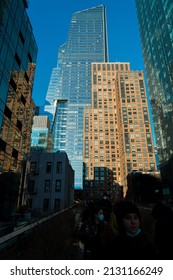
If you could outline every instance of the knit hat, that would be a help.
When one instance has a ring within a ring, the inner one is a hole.
[[[133,203],[129,201],[123,201],[119,203],[116,208],[115,212],[116,212],[117,219],[120,223],[124,217],[128,214],[130,213],[134,213],[138,215],[138,216],[141,221],[141,218],[139,210],[137,206]]]

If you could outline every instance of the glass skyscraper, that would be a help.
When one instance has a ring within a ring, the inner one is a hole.
[[[75,171],[75,189],[82,189],[83,173],[83,159],[82,155],[83,151],[83,112],[84,108],[91,105],[91,62],[106,62],[108,59],[107,34],[106,18],[105,7],[102,5],[74,13],[71,20],[67,41],[58,49],[58,58],[57,67],[53,69],[47,93],[46,100],[45,110],[52,114],[52,130],[54,141],[54,150],[62,150],[66,151],[72,166]]]
[[[32,92],[35,70],[35,66],[38,50],[37,45],[29,18],[27,14],[28,2],[27,0],[0,0],[0,187],[0,219],[7,221],[12,221],[16,213],[20,183],[21,167],[23,163],[23,156],[29,152],[30,142],[30,136],[33,116],[35,105],[32,99]]]
[[[149,91],[152,109],[154,125],[155,129],[156,141],[160,163],[163,165],[173,156],[173,4],[172,0],[136,0],[136,4],[139,26],[142,45],[144,60],[146,71]]]
[[[18,170],[24,153],[27,153],[30,143],[30,137],[29,133],[33,115],[34,106],[32,99],[32,89],[34,78],[36,58],[38,49],[37,46],[30,21],[26,11],[28,7],[28,1],[24,0],[13,1],[9,0],[8,1],[2,0],[0,2],[0,173],[5,171],[14,170]]]
[[[4,114],[4,110],[8,93],[9,86],[8,82],[10,78],[11,72],[23,70],[27,72],[29,63],[36,63],[37,53],[37,46],[29,18],[27,15],[26,9],[28,8],[28,0],[22,0],[14,1],[10,0],[6,1],[2,0],[0,2],[0,129],[1,127]]]

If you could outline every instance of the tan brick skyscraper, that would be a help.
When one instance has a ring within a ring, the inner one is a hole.
[[[109,191],[112,196],[117,196],[119,191],[119,186],[123,186],[124,195],[126,194],[127,188],[127,182],[126,178],[128,174],[133,171],[152,171],[156,170],[156,163],[153,144],[151,126],[149,116],[148,105],[144,81],[143,71],[130,71],[130,63],[92,63],[92,107],[84,109],[84,148],[83,152],[84,170],[84,193],[89,197],[98,197],[105,191]]]

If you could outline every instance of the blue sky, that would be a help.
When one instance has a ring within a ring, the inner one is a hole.
[[[36,105],[44,105],[44,102],[50,79],[52,68],[56,66],[57,62],[57,54],[59,46],[63,44],[67,40],[67,36],[72,14],[75,12],[92,7],[103,4],[106,6],[107,18],[108,40],[109,54],[109,61],[112,62],[120,61],[125,62],[130,62],[131,66],[131,70],[144,70],[144,66],[143,61],[141,45],[137,20],[135,5],[135,0],[51,0],[47,1],[39,0],[29,0],[29,7],[27,11],[31,22],[38,47],[38,53],[36,69],[33,92],[33,98]]]

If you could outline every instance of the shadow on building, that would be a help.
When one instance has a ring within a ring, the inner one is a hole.
[[[160,166],[161,174],[163,186],[163,195],[164,199],[168,202],[173,202],[173,155],[168,161]]]
[[[9,172],[5,172],[1,174],[0,175],[0,220],[6,222],[13,222],[17,209],[17,205],[19,189],[20,181],[20,174],[18,173]]]
[[[84,180],[83,187],[84,185],[83,194],[83,198],[86,200],[100,200],[105,192],[107,193],[109,197],[113,202],[123,197],[123,186],[120,186],[113,178],[113,171],[110,169],[106,167],[94,167],[94,172],[93,179],[87,179],[87,171],[85,168],[85,163],[84,165]]]
[[[128,174],[127,178],[128,186],[128,190],[125,198],[133,201],[138,204],[145,205],[156,203],[162,199],[162,183],[161,179],[160,174],[159,172],[146,173],[142,172],[132,172]]]

